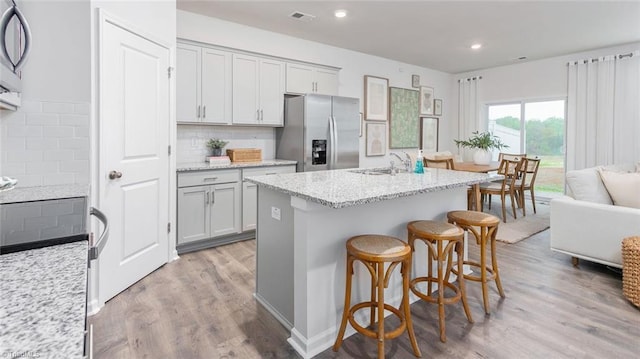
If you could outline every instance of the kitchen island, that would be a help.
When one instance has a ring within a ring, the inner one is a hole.
[[[309,172],[246,178],[258,185],[258,213],[256,265],[256,299],[292,333],[289,342],[304,358],[310,358],[331,346],[335,340],[344,304],[346,250],[345,241],[352,236],[369,233],[395,236],[404,240],[407,236],[406,223],[412,220],[423,219],[445,220],[447,211],[467,208],[467,186],[496,179],[495,175],[429,168],[424,174],[402,173],[392,175],[380,170],[344,170]],[[356,264],[351,303],[367,300],[370,294],[369,274],[363,266]],[[402,294],[399,274],[395,272],[385,295],[385,301],[398,307]],[[425,275],[426,271],[426,249],[421,246],[416,249],[411,276]],[[346,336],[353,334],[353,330],[349,325]]]

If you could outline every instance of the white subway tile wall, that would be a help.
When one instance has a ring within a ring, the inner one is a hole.
[[[275,129],[264,127],[238,127],[216,126],[185,125],[181,124],[177,126],[177,142],[176,159],[177,163],[204,162],[209,152],[206,146],[206,142],[212,138],[218,138],[229,142],[224,149],[243,148],[258,148],[262,150],[262,159],[275,159]]]
[[[19,187],[62,184],[89,183],[89,121],[90,103],[69,103],[30,101],[23,100],[22,105],[16,112],[0,110],[0,175],[17,178]]]

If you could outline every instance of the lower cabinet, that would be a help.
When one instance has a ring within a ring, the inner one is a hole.
[[[241,195],[240,174],[239,170],[226,171],[205,171],[195,174],[178,175],[178,194],[177,198],[178,226],[178,236],[177,241],[178,245],[237,233],[241,233]],[[211,181],[215,184],[200,185]],[[181,184],[187,184],[192,186],[181,186]]]
[[[253,168],[213,170],[178,173],[177,212],[177,243],[179,252],[199,249],[227,243],[238,240],[253,238],[252,232],[256,229],[257,209],[257,185],[244,180],[246,177],[295,172],[295,165],[260,167]]]

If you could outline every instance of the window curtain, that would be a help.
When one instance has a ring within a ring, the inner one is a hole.
[[[640,50],[630,54],[605,56],[595,59],[582,60],[568,63],[568,88],[566,140],[566,169],[571,170],[603,165],[636,162],[640,159]]]
[[[469,138],[474,131],[479,131],[481,127],[480,118],[480,108],[479,104],[480,94],[480,80],[483,78],[479,76],[458,80],[459,87],[458,90],[458,130],[457,139],[463,140]],[[459,148],[457,153],[466,161],[471,159],[473,154],[473,150],[461,148]]]

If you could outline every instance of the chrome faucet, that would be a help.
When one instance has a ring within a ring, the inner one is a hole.
[[[390,155],[394,156],[399,159],[401,163],[405,166],[405,170],[408,172],[412,172],[412,165],[411,158],[409,154],[403,151],[401,152],[406,156],[406,160],[396,153],[390,151]],[[392,168],[393,166],[393,161],[391,161],[392,163]]]

